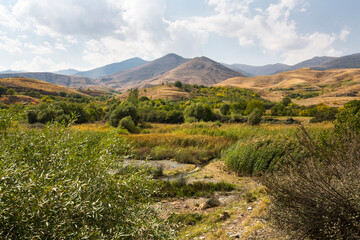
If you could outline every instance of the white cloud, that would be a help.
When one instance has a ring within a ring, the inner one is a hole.
[[[19,54],[23,52],[22,47],[22,43],[17,39],[10,38],[6,36],[0,36],[0,50],[7,52],[11,54]]]
[[[64,0],[60,1],[38,0],[18,0],[13,9],[14,14],[18,19],[22,19],[30,22],[39,34],[49,34],[53,35],[57,34],[64,35],[82,35],[94,37],[108,34],[118,28],[122,23],[122,12],[118,5],[112,0]]]
[[[168,24],[175,28],[185,28],[193,32],[194,40],[200,39],[196,35],[205,36],[201,33],[214,33],[225,37],[236,38],[241,46],[255,45],[260,47],[263,52],[282,55],[286,63],[293,64],[316,55],[329,55],[336,56],[341,54],[341,51],[335,50],[333,46],[336,40],[345,40],[349,32],[348,28],[344,28],[340,34],[330,34],[318,32],[307,34],[302,34],[298,33],[295,22],[290,19],[291,14],[297,11],[301,12],[306,11],[307,3],[302,0],[281,0],[276,4],[271,4],[265,9],[256,9],[255,14],[251,14],[248,9],[252,1],[214,0],[209,0],[208,4],[214,7],[216,11],[213,15],[205,17],[196,17],[178,20]]]
[[[24,60],[16,61],[15,63],[11,64],[11,69],[20,69],[28,71],[35,71],[33,72],[39,71],[43,71],[50,72],[55,71],[61,69],[68,69],[72,67],[72,66],[66,63],[56,63],[52,60],[49,58],[44,57],[40,56],[36,56],[30,61]]]
[[[26,48],[30,50],[33,54],[38,55],[44,55],[51,54],[53,52],[53,48],[49,42],[44,42],[43,45],[36,45],[30,42],[24,44],[24,48]]]
[[[159,57],[171,51],[187,57],[202,55],[203,49],[211,35],[236,39],[240,46],[255,46],[265,53],[281,56],[286,63],[295,63],[317,55],[340,55],[341,51],[334,47],[336,41],[345,41],[350,33],[350,27],[344,27],[340,33],[327,33],[321,32],[299,33],[296,22],[291,19],[293,12],[305,12],[308,6],[308,0],[279,0],[262,8],[252,8],[252,4],[259,0],[208,0],[204,1],[215,10],[206,16],[186,17],[172,21],[163,18],[167,0],[63,0],[59,1],[43,0],[13,0],[14,4],[10,8],[0,4],[0,30],[9,29],[14,34],[0,34],[0,50],[13,54],[26,53],[35,59],[26,61],[27,65],[37,68],[41,67],[58,66],[47,57],[63,52],[71,56],[70,48],[76,52],[83,52],[82,58],[94,67],[136,56],[148,59]],[[20,40],[27,42],[23,44]]]
[[[347,26],[345,26],[342,30],[339,36],[339,39],[342,41],[346,41],[348,36],[350,33],[350,28]]]
[[[13,30],[17,30],[25,28],[24,27],[21,23],[17,21],[16,17],[9,11],[9,9],[0,4],[0,26]]]

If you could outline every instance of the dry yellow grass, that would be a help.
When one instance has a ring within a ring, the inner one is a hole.
[[[56,95],[61,91],[63,91],[67,93],[78,93],[83,95],[85,94],[79,93],[79,92],[69,88],[62,86],[57,85],[42,81],[34,79],[22,78],[0,78],[0,86],[8,88],[12,88],[19,92],[36,91],[38,91],[45,94],[49,94]]]
[[[297,103],[303,105],[308,105],[322,103],[334,106],[341,106],[347,101],[360,98],[360,69],[334,69],[323,71],[316,71],[308,68],[298,69],[298,70],[281,73],[270,76],[244,77],[231,78],[215,85],[216,86],[228,86],[251,89],[255,90],[264,98],[274,101],[279,101],[287,93],[281,90],[292,88],[299,91],[322,91],[321,95],[317,97],[303,100],[295,101]]]
[[[146,90],[142,89],[139,90],[139,96],[145,96],[151,99],[161,99],[178,100],[182,98],[189,98],[190,94],[187,92],[183,92],[181,91],[176,87],[172,85],[162,85],[154,87],[146,88]],[[118,96],[119,99],[123,100],[127,98],[129,94],[128,92],[125,93]]]

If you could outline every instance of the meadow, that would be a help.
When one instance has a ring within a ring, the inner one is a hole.
[[[228,239],[229,235],[236,234],[243,239],[264,235],[271,239],[305,236],[311,239],[343,239],[349,236],[359,237],[359,169],[358,160],[360,105],[359,101],[352,101],[337,109],[322,105],[303,107],[292,104],[290,98],[285,98],[279,103],[270,103],[249,91],[231,90],[224,88],[209,88],[198,86],[182,86],[194,96],[192,100],[183,99],[178,101],[154,100],[138,96],[139,91],[131,90],[126,101],[110,98],[104,102],[80,95],[42,96],[41,103],[35,106],[5,106],[0,109],[0,204],[2,208],[0,215],[0,237],[6,239],[66,239],[77,238],[100,239],[183,239],[205,237],[209,239]],[[132,165],[132,160],[148,163],[152,161],[189,164],[182,170],[164,171],[163,165]],[[300,116],[285,116],[289,113]],[[243,232],[232,232],[236,228]],[[318,212],[319,217],[311,217]]]

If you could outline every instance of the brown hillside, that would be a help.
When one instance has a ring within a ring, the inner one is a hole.
[[[124,71],[108,76],[99,79],[99,84],[116,89],[126,89],[131,88],[138,84],[139,84],[145,80],[150,79],[154,77],[162,74],[175,68],[188,61],[189,60],[175,54],[169,54],[163,57],[147,63],[138,67],[125,71]]]
[[[149,98],[150,99],[161,99],[178,100],[184,98],[189,98],[190,94],[187,92],[183,92],[181,91],[176,87],[172,85],[159,85],[161,86],[152,87],[144,89],[140,89],[139,92],[139,97],[145,96]],[[120,95],[117,97],[123,100],[127,98],[129,93],[127,91],[126,93]]]
[[[208,58],[204,57],[198,57],[189,61],[170,71],[143,82],[136,87],[144,87],[154,85],[158,85],[165,82],[173,83],[177,81],[180,81],[185,84],[210,85],[218,83],[223,81],[229,78],[236,77],[245,76],[238,72],[228,68],[223,65],[216,62]]]
[[[285,95],[292,91],[299,92],[309,92],[316,91],[320,93],[320,96],[313,98],[294,101],[300,104],[314,104],[323,102],[332,105],[341,105],[350,99],[360,99],[360,69],[335,69],[323,71],[317,71],[306,68],[293,71],[280,73],[272,76],[240,77],[228,79],[215,85],[218,86],[229,86],[252,89],[260,93],[264,97],[270,100],[278,101]]]
[[[79,93],[79,92],[69,88],[57,85],[42,81],[34,79],[22,78],[0,78],[0,86],[7,88],[13,88],[15,91],[20,92],[36,91],[42,93],[40,94],[49,95],[58,95],[59,91],[64,91],[67,93]]]
[[[40,100],[29,96],[17,95],[15,96],[3,96],[0,98],[0,102],[1,102],[7,105],[19,104],[34,105],[39,103],[40,101]]]
[[[87,87],[85,86],[90,85],[94,84],[94,80],[86,77],[76,76],[69,76],[51,73],[45,72],[29,72],[27,73],[18,73],[0,74],[0,78],[26,78],[35,79],[58,85],[60,85],[70,87]]]

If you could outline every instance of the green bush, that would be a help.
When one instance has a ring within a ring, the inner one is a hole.
[[[135,124],[132,119],[131,116],[127,116],[127,117],[122,118],[119,123],[119,127],[127,130],[131,133],[139,133],[139,129],[135,126]]]
[[[220,112],[222,115],[226,115],[230,113],[230,105],[225,103],[223,103],[220,108]]]
[[[265,112],[265,110],[264,103],[258,100],[253,100],[251,101],[247,104],[246,110],[245,108],[244,114],[247,115],[251,114],[254,110],[255,109],[259,109],[263,115]]]
[[[164,182],[164,183],[159,196],[167,198],[182,197],[210,197],[216,192],[222,191],[223,192],[229,192],[235,190],[235,186],[232,184],[224,182],[212,183],[214,182],[199,182],[187,183],[180,177],[178,181]]]
[[[244,142],[240,141],[222,153],[222,157],[225,161],[226,166],[240,175],[256,175],[266,171],[278,169],[281,165],[287,161],[286,151],[294,151],[294,156],[299,162],[304,153],[299,148],[294,139],[285,140],[280,138],[273,137],[266,139],[257,139],[249,140]]]
[[[360,136],[358,132],[346,128],[335,131],[331,130],[326,134],[320,137],[322,141],[314,141],[304,129],[299,140],[301,146],[310,154],[299,163],[291,161],[276,172],[262,179],[263,183],[268,189],[268,193],[271,197],[270,218],[273,223],[282,230],[287,232],[292,239],[360,239],[360,167],[359,163],[360,157]],[[290,150],[290,155],[294,154]]]
[[[117,106],[116,109],[110,114],[109,121],[110,125],[114,127],[117,127],[119,124],[120,120],[124,118],[125,117],[129,116],[131,117],[135,124],[137,124],[138,118],[138,112],[136,107],[133,103],[129,102],[124,102]]]
[[[166,239],[170,238],[169,229],[156,215],[152,208],[148,204],[157,185],[145,171],[128,168],[124,172],[119,164],[122,155],[129,154],[129,143],[115,134],[87,132],[74,132],[61,127],[57,128],[48,126],[44,129],[22,130],[9,131],[7,137],[0,132],[0,207],[0,239]]]
[[[8,90],[7,88],[6,95],[16,95],[16,91],[14,89],[10,88]]]
[[[248,118],[248,124],[252,126],[257,125],[259,125],[261,122],[263,113],[260,109],[256,108],[251,112],[251,113]]]
[[[186,107],[184,111],[184,115],[186,119],[193,117],[197,119],[199,121],[201,120],[206,121],[210,121],[213,119],[213,115],[214,115],[211,109],[207,104],[199,103],[194,103],[189,106]]]

